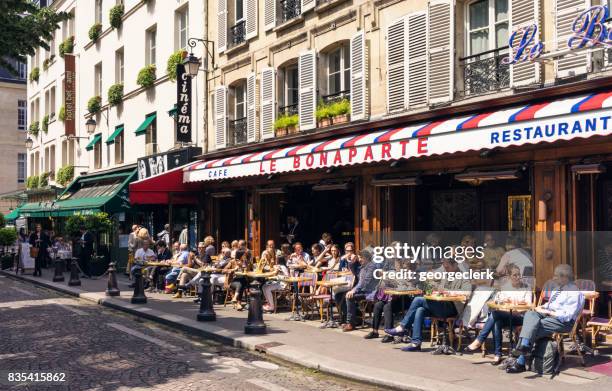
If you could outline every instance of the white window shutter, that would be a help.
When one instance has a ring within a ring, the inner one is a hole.
[[[227,47],[227,34],[228,30],[227,21],[227,0],[217,0],[218,24],[218,35],[217,44],[218,52],[220,53],[225,51]]]
[[[555,0],[554,8],[555,22],[555,37],[557,50],[564,50],[568,48],[567,43],[568,39],[572,34],[572,24],[574,20],[578,15],[591,6],[591,0]],[[555,61],[555,73],[557,78],[571,77],[589,72],[591,57],[589,51],[585,51],[575,55],[567,55]]]
[[[315,8],[316,4],[316,0],[301,0],[301,12],[302,14],[305,13],[305,12]]]
[[[512,0],[510,6],[510,24],[509,35],[523,27],[535,24],[539,27],[537,33],[534,38],[534,42],[541,41],[540,6],[540,0]],[[529,61],[524,61],[519,63],[510,65],[510,73],[511,87],[516,87],[528,85],[540,82],[541,69],[539,62]],[[513,42],[520,42],[522,38],[522,34],[517,34]],[[525,50],[528,51],[534,46],[532,45]]]
[[[247,78],[247,90],[246,94],[247,106],[247,141],[252,142],[256,141],[257,128],[256,115],[256,73],[250,73]]]
[[[227,117],[227,96],[228,90],[226,86],[219,86],[215,88],[215,115],[216,119],[215,136],[215,142],[216,148],[223,148],[227,146],[227,126],[228,122]]]
[[[258,0],[246,0],[246,32],[245,37],[247,40],[256,37],[258,33]]]
[[[402,18],[391,23],[387,29],[387,50],[386,50],[388,69],[387,70],[387,107],[389,113],[403,111],[406,107],[406,71],[405,67],[406,57],[406,19]]]
[[[277,14],[277,10],[276,8],[278,0],[264,0],[264,19],[265,31],[268,31],[276,27]]]
[[[298,61],[299,99],[299,119],[300,131],[308,130],[316,128],[316,118],[315,116],[317,99],[316,80],[316,51],[311,50],[300,53]]]
[[[408,15],[408,27],[407,70],[408,78],[407,82],[408,96],[408,107],[411,108],[427,105],[428,99],[427,82],[428,84],[428,64],[427,41],[427,13],[422,12]]]
[[[432,76],[428,79],[429,103],[432,104],[446,102],[453,100],[454,84],[454,0],[431,0],[429,3],[428,21],[429,31],[428,39],[429,49],[429,74]]]
[[[261,133],[261,139],[269,139],[274,137],[274,123],[276,119],[276,100],[275,96],[276,88],[275,84],[276,76],[275,68],[263,68],[261,73],[260,90],[261,107],[260,111]]]
[[[369,57],[367,48],[367,44],[363,30],[351,38],[350,45],[350,86],[351,120],[360,120],[369,118],[369,113],[368,77],[368,65]]]

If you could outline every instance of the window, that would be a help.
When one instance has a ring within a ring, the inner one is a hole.
[[[95,11],[94,9],[95,15],[95,22],[98,23],[102,23],[103,19],[103,1],[101,0],[95,0]]]
[[[49,172],[50,164],[50,152],[49,147],[46,147],[44,150],[44,172]]]
[[[44,114],[48,116],[50,112],[50,90],[46,90],[48,91],[45,91],[45,103]]]
[[[67,37],[74,36],[74,25],[75,15],[75,11],[73,8],[70,12],[71,16],[69,20],[68,21],[68,30]]]
[[[62,167],[68,166],[74,164],[74,142],[76,142],[72,139],[66,139],[62,141]]]
[[[98,141],[94,146],[94,168],[97,169],[101,168],[102,164],[102,142]]]
[[[24,153],[18,153],[17,166],[17,182],[19,183],[23,183],[25,182],[26,174],[26,154]]]
[[[146,31],[146,60],[147,64],[156,64],[156,49],[157,31],[155,25]]]
[[[61,26],[62,34],[62,41],[66,39],[68,35],[68,22],[69,21],[66,20],[62,21],[62,28]]]
[[[179,49],[187,47],[188,33],[188,8],[184,8],[176,12],[176,19],[175,17],[177,28],[177,45]]]
[[[350,56],[348,44],[345,44],[329,53],[328,58],[327,94],[334,96],[349,92],[350,88]]]
[[[283,102],[284,106],[280,108],[280,113],[297,114],[298,110],[299,95],[298,78],[298,69],[297,65],[289,65],[282,72],[283,81],[281,81]]]
[[[244,0],[235,0],[235,20],[236,24],[244,20]]]
[[[245,99],[246,87],[244,84],[240,84],[235,87],[234,93],[235,97],[235,112],[234,119],[241,119],[246,117],[246,106]]]
[[[55,40],[56,32],[54,31],[50,34],[52,34],[52,37],[49,43],[49,56],[55,56],[55,54],[56,38]]]
[[[102,63],[99,63],[95,66],[94,71],[94,91],[96,96],[101,96],[103,90],[102,87]]]
[[[25,63],[21,62],[17,62],[18,75],[20,79],[25,80],[27,77],[27,66]]]
[[[148,127],[146,131],[145,137],[146,151],[146,155],[149,155],[157,153],[157,136],[156,117]]]
[[[25,100],[18,100],[18,129],[21,130],[26,130],[27,118],[27,104]]]
[[[48,170],[46,170],[50,173],[49,177],[52,179],[56,178],[55,177],[55,149],[56,151],[55,145],[51,145],[49,149],[49,163]]]
[[[119,164],[123,163],[124,159],[124,133],[122,132],[115,138],[114,143],[115,164]]]
[[[56,89],[54,85],[50,90],[50,95],[49,114],[49,115],[52,120],[55,116],[56,106]]]
[[[469,4],[468,33],[468,54],[473,55],[487,51],[502,48],[508,45],[508,0],[479,0]]]
[[[116,51],[115,58],[115,82],[118,83],[123,83],[124,81],[124,50],[125,49],[121,48],[120,49]]]

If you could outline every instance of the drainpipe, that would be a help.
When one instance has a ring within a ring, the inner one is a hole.
[[[202,121],[204,132],[202,140],[202,153],[206,154],[208,150],[208,115],[207,117],[208,109],[208,79],[206,71],[204,74],[203,91],[202,103],[203,105],[203,121]],[[203,22],[203,33],[202,37],[205,41],[208,40],[208,0],[202,0],[202,5]],[[206,48],[203,54],[208,62],[208,56]]]

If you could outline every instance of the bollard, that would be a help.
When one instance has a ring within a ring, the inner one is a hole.
[[[135,286],[133,295],[131,299],[131,304],[147,304],[147,298],[145,295],[144,290],[142,270],[138,268],[133,271],[134,284]]]
[[[210,278],[210,274],[203,272],[201,276],[200,283],[200,307],[199,312],[197,315],[197,321],[216,321],[216,315],[213,306],[213,300],[212,296]]]
[[[116,273],[115,262],[110,261],[108,269],[108,285],[105,293],[107,297],[108,296],[118,296],[120,295],[120,291],[118,288]]]
[[[64,260],[57,257],[54,261],[55,265],[54,273],[53,282],[61,282],[65,281],[65,278],[63,273],[64,271]]]
[[[70,280],[68,281],[68,285],[71,286],[80,286],[81,282],[79,276],[79,270],[77,260],[77,258],[72,258],[70,266]]]
[[[260,284],[256,279],[251,285],[249,292],[249,301],[248,318],[244,330],[245,334],[266,334],[266,326],[263,320],[263,313],[261,295]]]

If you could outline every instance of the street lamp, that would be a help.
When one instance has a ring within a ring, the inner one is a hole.
[[[25,145],[26,149],[31,149],[33,145],[33,140],[29,137],[28,137],[25,142]]]
[[[96,121],[92,118],[90,118],[85,122],[87,133],[90,135],[94,134],[94,133],[96,129]]]
[[[211,59],[211,64],[213,69],[215,68],[214,59],[214,43],[213,41],[196,38],[188,38],[188,46],[191,47],[189,56],[182,63],[187,67],[187,71],[192,78],[197,76],[199,70],[201,65],[204,72],[208,72],[208,55]],[[193,50],[199,41],[204,45],[206,58],[205,57],[203,62],[193,54]]]
[[[193,77],[197,77],[197,76],[200,66],[202,63],[200,59],[193,55],[193,53],[190,53],[188,57],[184,60],[183,64],[186,66],[189,76],[193,78]],[[204,70],[206,73],[207,69],[207,62],[205,62],[204,65]]]

